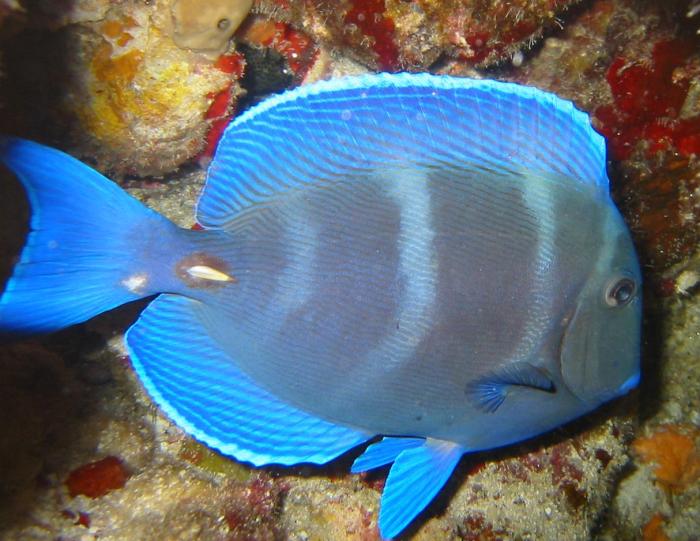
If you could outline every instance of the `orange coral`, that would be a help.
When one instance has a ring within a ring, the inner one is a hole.
[[[656,512],[642,530],[642,537],[643,541],[670,541],[663,529],[664,520],[662,515]]]
[[[127,29],[136,27],[138,23],[132,18],[127,16],[122,20],[107,20],[102,26],[102,30],[104,37],[114,40],[118,46],[123,47],[129,43],[133,39],[133,35],[127,32]]]
[[[666,490],[677,492],[682,491],[700,477],[700,454],[696,445],[695,440],[700,434],[697,429],[668,425],[661,428],[650,436],[637,438],[632,445],[632,449],[643,463],[655,463],[654,475],[658,483]]]

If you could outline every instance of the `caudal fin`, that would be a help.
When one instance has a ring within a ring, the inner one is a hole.
[[[0,299],[0,330],[4,333],[29,333],[48,332],[86,320],[104,311],[150,293],[139,287],[139,276],[128,273],[134,257],[135,229],[174,225],[143,205],[101,174],[75,159],[57,150],[35,143],[15,138],[3,138],[0,142],[0,158],[16,175],[26,190],[32,210],[29,235],[19,261]],[[124,281],[133,275],[133,282]]]

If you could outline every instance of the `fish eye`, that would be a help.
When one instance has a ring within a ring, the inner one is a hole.
[[[218,21],[217,26],[218,29],[223,31],[224,30],[228,29],[230,25],[230,20],[226,18],[223,18]]]
[[[629,303],[633,298],[636,292],[637,287],[635,281],[629,278],[625,277],[612,282],[612,284],[608,286],[605,296],[605,300],[608,305],[612,307],[620,307]]]

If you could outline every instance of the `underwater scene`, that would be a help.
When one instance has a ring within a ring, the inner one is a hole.
[[[293,541],[700,540],[700,0],[0,0],[0,445],[0,540],[75,541]]]

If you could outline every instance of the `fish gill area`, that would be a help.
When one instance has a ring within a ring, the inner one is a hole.
[[[2,131],[54,145],[96,167],[141,200],[185,228],[194,226],[193,208],[204,181],[204,170],[228,121],[265,96],[316,80],[372,71],[419,71],[512,81],[552,91],[591,114],[595,128],[606,137],[613,196],[632,232],[644,271],[643,382],[637,390],[552,433],[507,448],[464,456],[448,486],[400,539],[467,541],[520,540],[693,541],[700,533],[700,89],[700,4],[683,0],[266,0],[243,1],[151,0],[0,0],[0,120]],[[132,370],[122,334],[146,303],[136,302],[50,336],[0,343],[0,540],[119,541],[123,540],[264,541],[378,540],[377,511],[387,469],[355,476],[347,472],[358,449],[324,467],[254,468],[219,455],[188,436],[153,405]],[[29,207],[17,183],[4,170],[0,186],[0,288],[16,263],[28,225]]]

